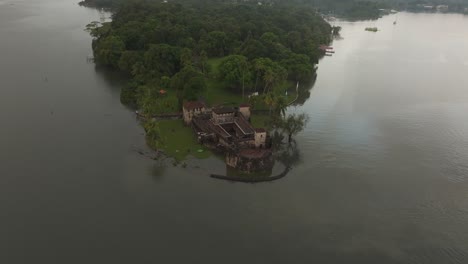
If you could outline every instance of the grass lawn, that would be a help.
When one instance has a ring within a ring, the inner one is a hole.
[[[212,58],[208,59],[207,63],[209,66],[212,72],[210,72],[214,75],[217,75],[219,66],[220,65],[222,61],[225,57],[220,57],[218,58]]]
[[[223,87],[223,84],[218,81],[214,79],[207,79],[206,83],[207,85],[206,89],[204,92],[203,96],[207,103],[211,106],[221,104],[230,104],[237,105],[242,102],[242,95],[233,92]]]
[[[153,114],[160,114],[173,113],[180,112],[180,110],[178,106],[178,100],[177,96],[170,93],[167,93],[167,94],[155,100],[155,102],[148,107],[149,112]]]
[[[255,115],[251,115],[250,120],[251,120],[251,124],[256,128],[261,128],[270,129],[272,124],[271,117],[270,115],[266,114],[263,115],[259,114],[253,114]]]
[[[211,152],[202,145],[199,144],[196,139],[192,129],[184,125],[182,120],[162,120],[158,122],[159,131],[161,139],[160,144],[160,148],[168,155],[174,158],[178,161],[184,160],[189,154],[197,158],[207,158],[211,156]],[[200,149],[203,152],[199,152]]]

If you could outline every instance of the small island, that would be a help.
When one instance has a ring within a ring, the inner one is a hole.
[[[298,99],[300,91],[299,82],[309,83],[314,79],[318,60],[327,53],[320,47],[327,46],[339,31],[338,27],[333,28],[310,6],[286,2],[264,5],[260,5],[255,2],[208,1],[209,5],[202,1],[186,1],[178,2],[124,1],[113,10],[112,22],[93,22],[86,26],[93,38],[94,61],[98,65],[112,68],[128,76],[128,83],[121,91],[121,102],[136,110],[146,132],[147,143],[153,149],[175,159],[176,163],[182,163],[187,156],[206,158],[212,153],[223,154],[227,165],[245,173],[257,172],[271,169],[282,144],[293,144],[292,136],[300,131],[307,122],[307,115],[286,115],[286,108]]]

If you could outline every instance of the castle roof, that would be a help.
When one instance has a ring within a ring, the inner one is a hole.
[[[247,121],[243,115],[239,115],[235,120],[235,124],[239,127],[244,134],[252,134],[254,133],[254,129],[251,124]]]
[[[189,111],[192,110],[199,108],[204,108],[206,107],[204,103],[200,101],[185,101],[183,105],[184,108]]]
[[[235,111],[235,109],[230,107],[222,107],[220,108],[216,108],[212,110],[215,114],[221,114],[234,113]]]

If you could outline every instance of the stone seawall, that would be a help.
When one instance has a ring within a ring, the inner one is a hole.
[[[230,167],[234,168],[239,171],[244,173],[248,173],[259,172],[271,169],[274,164],[274,160],[271,149],[243,149],[236,152],[230,151],[226,153],[226,164]]]

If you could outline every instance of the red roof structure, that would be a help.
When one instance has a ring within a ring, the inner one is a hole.
[[[206,107],[204,103],[200,101],[188,101],[184,102],[183,106],[186,110],[190,111],[195,109],[204,108]]]

